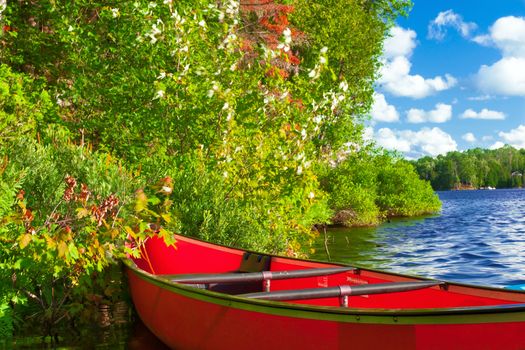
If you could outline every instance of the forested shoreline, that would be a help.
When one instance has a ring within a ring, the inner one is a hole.
[[[377,77],[384,38],[397,16],[406,13],[411,3],[405,0],[357,1],[297,0],[284,3],[269,1],[160,1],[106,2],[9,1],[1,10],[0,66],[0,338],[11,337],[30,317],[49,336],[59,324],[89,322],[98,316],[92,310],[125,299],[125,286],[116,263],[126,254],[139,255],[141,250],[124,245],[129,236],[138,244],[156,234],[174,244],[171,234],[177,232],[222,244],[293,256],[307,256],[318,233],[314,227],[335,222],[347,225],[374,225],[391,216],[408,216],[439,211],[441,204],[427,182],[419,180],[412,164],[363,141],[363,124],[372,103],[373,85]]]
[[[467,189],[494,188],[523,188],[523,175],[525,171],[525,150],[506,146],[494,150],[477,148],[467,150],[463,152],[450,152],[445,155],[440,155],[435,158],[429,157],[420,158],[413,163],[421,179],[428,180],[435,190]]]

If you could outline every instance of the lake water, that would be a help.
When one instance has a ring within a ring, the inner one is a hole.
[[[437,192],[443,204],[441,215],[412,219],[395,219],[376,228],[340,228],[330,229],[327,233],[327,247],[332,260],[379,269],[424,276],[472,284],[503,286],[525,283],[525,190],[517,189],[513,190],[455,191]],[[328,260],[323,238],[317,243],[315,259]]]

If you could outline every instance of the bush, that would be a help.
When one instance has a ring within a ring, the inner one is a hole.
[[[440,210],[441,204],[437,195],[433,190],[429,182],[420,179],[413,165],[406,161],[402,160],[392,160],[384,159],[379,159],[380,169],[378,176],[378,193],[377,204],[389,217],[398,216],[413,216],[434,213]]]
[[[79,317],[93,300],[99,303],[109,299],[121,285],[114,269],[106,268],[123,256],[126,233],[122,228],[122,218],[133,204],[133,193],[138,184],[118,163],[107,154],[90,152],[84,148],[62,141],[59,146],[50,145],[44,146],[33,140],[22,138],[7,150],[0,149],[3,161],[0,170],[0,237],[0,300],[14,305],[18,316],[25,314],[26,309],[32,312],[34,320],[43,327],[44,334],[51,334],[51,330],[63,320]]]
[[[441,204],[438,198],[427,181],[420,180],[413,166],[407,162],[387,153],[368,152],[364,150],[350,155],[335,167],[324,170],[323,186],[330,196],[330,206],[335,210],[336,214],[332,221],[349,226],[361,226],[378,224],[384,217],[422,215],[436,212],[440,210]]]

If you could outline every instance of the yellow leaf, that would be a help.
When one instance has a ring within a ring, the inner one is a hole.
[[[134,239],[138,238],[137,237],[136,234],[129,226],[125,226],[124,228],[127,234]]]
[[[66,243],[64,241],[60,241],[60,243],[58,245],[58,256],[61,257],[65,257],[67,250],[68,252],[68,247]]]
[[[19,241],[20,248],[23,249],[32,241],[32,235],[29,233],[23,234],[25,235],[20,236]]]
[[[171,215],[168,213],[164,214],[161,214],[161,217],[167,222],[165,223],[170,223],[172,220]]]
[[[77,214],[77,218],[80,219],[86,217],[90,214],[90,211],[88,209],[84,208],[77,208],[76,210]]]
[[[143,210],[147,208],[148,203],[148,199],[144,192],[142,190],[138,190],[136,193],[135,211],[137,212],[141,212]]]
[[[45,237],[48,249],[53,249],[56,245],[56,243],[50,236],[46,235]]]

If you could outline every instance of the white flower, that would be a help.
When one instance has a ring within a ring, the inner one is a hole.
[[[325,46],[326,47],[324,47],[319,51],[323,54],[326,54],[328,50],[329,49]]]
[[[157,27],[157,24],[153,24],[152,27],[152,29],[151,34],[153,35],[157,35],[162,33],[161,29]]]
[[[226,171],[223,172],[223,177],[226,178],[228,177],[228,172]]]
[[[162,71],[161,71],[159,75],[158,77],[157,75],[157,80],[160,80],[165,78],[166,77],[166,73]]]
[[[319,60],[321,64],[326,64],[327,62],[327,61],[326,57],[322,56],[321,56]]]
[[[167,186],[163,186],[162,189],[162,191],[168,194],[172,192],[172,188]]]
[[[290,44],[292,40],[291,34],[291,30],[289,28],[285,28],[283,32],[284,39],[286,44]]]
[[[154,99],[159,99],[164,97],[165,95],[165,91],[163,90],[158,90],[156,93],[156,97],[155,95]]]
[[[278,49],[282,49],[285,53],[286,52],[290,51],[290,47],[288,45],[281,43],[277,46]]]
[[[225,110],[229,108],[229,103],[227,102],[225,102],[222,108],[222,110]]]
[[[302,129],[301,134],[303,140],[307,137],[307,133],[305,129]]]
[[[346,81],[342,81],[339,86],[339,88],[345,92],[348,90],[348,83]]]
[[[197,24],[203,28],[206,28],[206,22],[203,20],[202,20]]]
[[[166,4],[171,4],[172,2],[172,0],[164,0],[163,3]]]
[[[308,197],[309,199],[313,199],[315,196],[314,192],[310,192]]]
[[[297,175],[301,175],[303,170],[301,166],[298,166],[297,171]]]
[[[112,8],[111,10],[113,18],[115,18],[119,17],[120,13],[119,14],[119,9],[117,8]]]
[[[315,69],[314,69],[310,70],[310,71],[308,75],[311,79],[312,78],[316,77],[317,73]]]

